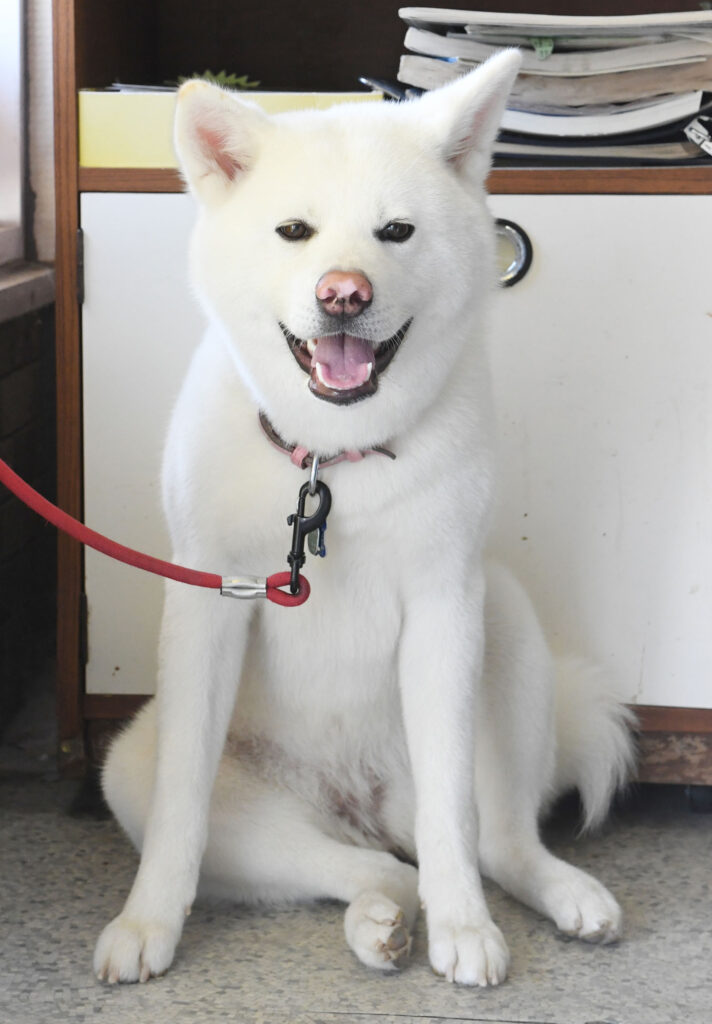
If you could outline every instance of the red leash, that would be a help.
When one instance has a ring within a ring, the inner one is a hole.
[[[219,590],[225,596],[248,598],[264,596],[274,603],[285,606],[298,606],[309,598],[310,587],[306,577],[299,575],[299,592],[293,595],[280,589],[290,583],[290,572],[286,571],[274,574],[266,578],[250,577],[224,578],[216,574],[198,571],[159,559],[120,544],[91,529],[50,502],[33,489],[0,458],[0,481],[26,505],[52,524],[78,541],[118,561],[173,580],[195,586]]]

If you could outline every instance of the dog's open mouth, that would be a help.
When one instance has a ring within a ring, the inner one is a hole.
[[[337,333],[311,339],[303,340],[291,333],[283,323],[278,323],[297,363],[310,377],[309,388],[316,397],[338,404],[350,404],[374,394],[378,387],[378,377],[388,366],[401,345],[412,322],[412,317],[389,339],[375,343],[363,338],[345,333]]]

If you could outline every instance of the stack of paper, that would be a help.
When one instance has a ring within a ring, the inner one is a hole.
[[[627,162],[687,161],[712,157],[712,140],[706,137],[709,118],[704,117],[712,94],[712,11],[602,17],[513,14],[428,8],[402,8],[398,14],[408,25],[404,45],[410,52],[401,58],[398,80],[416,90],[435,88],[465,73],[506,45],[522,49],[523,65],[504,116],[497,156],[583,161],[620,160]]]

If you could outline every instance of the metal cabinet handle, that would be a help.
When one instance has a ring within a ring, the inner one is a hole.
[[[514,257],[512,261],[500,275],[500,284],[504,287],[511,287],[523,278],[529,269],[533,256],[532,244],[527,234],[522,227],[508,219],[496,218],[496,233],[512,245],[514,249]]]

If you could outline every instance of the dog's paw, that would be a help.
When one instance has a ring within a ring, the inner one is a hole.
[[[614,942],[620,938],[622,930],[622,912],[617,902],[604,886],[591,876],[567,864],[567,870],[561,879],[551,884],[545,894],[549,913],[559,930],[566,935],[591,942],[604,944]]]
[[[94,971],[98,979],[113,984],[120,982],[146,982],[151,977],[163,974],[171,964],[181,931],[157,921],[143,920],[123,913],[113,920],[103,931],[98,941],[94,955]]]
[[[436,973],[445,977],[447,981],[467,985],[484,987],[498,985],[506,979],[509,962],[509,951],[500,930],[489,920],[478,926],[453,925],[429,921],[429,953],[431,965]]]
[[[378,892],[362,894],[347,907],[344,923],[347,942],[355,954],[365,965],[383,970],[391,970],[399,966],[399,962],[409,954],[412,941],[403,910],[393,901]]]

